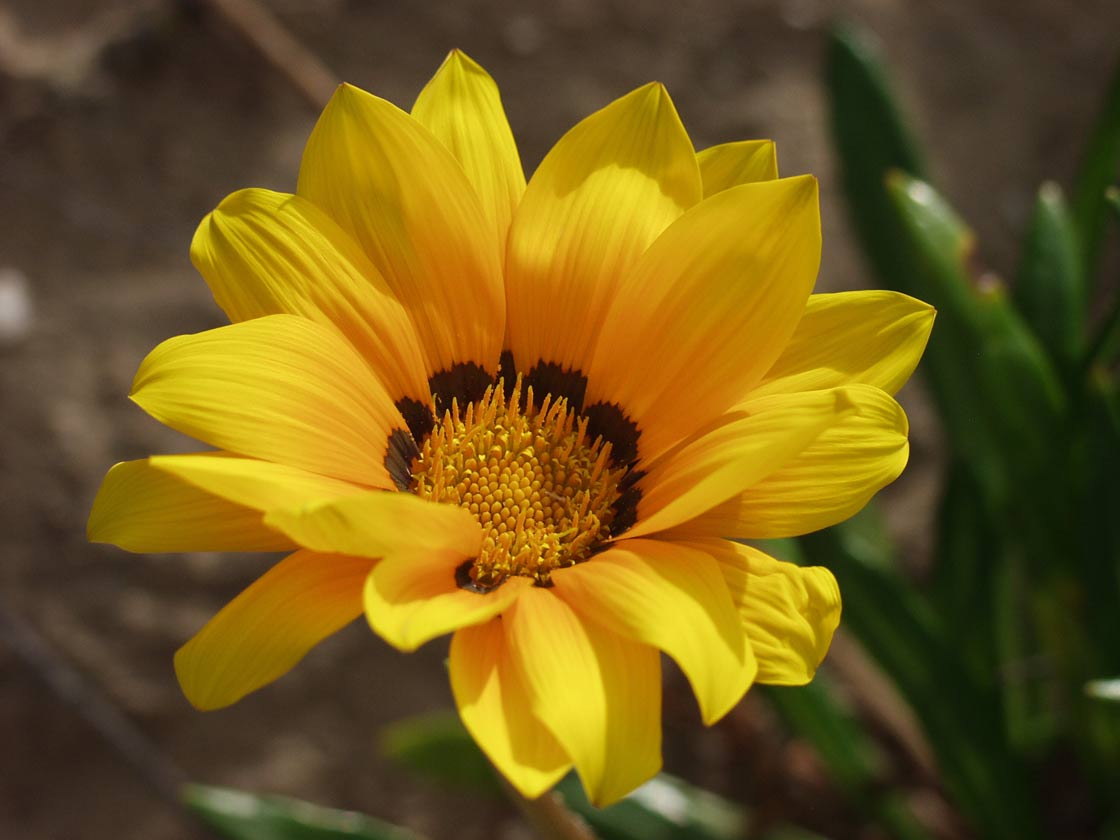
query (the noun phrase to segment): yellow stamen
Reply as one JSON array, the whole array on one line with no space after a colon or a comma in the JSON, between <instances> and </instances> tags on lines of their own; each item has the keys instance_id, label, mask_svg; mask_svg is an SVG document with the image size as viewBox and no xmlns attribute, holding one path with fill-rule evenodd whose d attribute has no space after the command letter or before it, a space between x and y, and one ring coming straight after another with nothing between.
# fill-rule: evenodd
<instances>
[{"instance_id":1,"label":"yellow stamen","mask_svg":"<svg viewBox=\"0 0 1120 840\"><path fill-rule=\"evenodd\" d=\"M551 571L586 560L600 543L608 538L624 469L610 467L610 442L588 438L588 421L571 410L566 399L547 396L536 406L532 387L526 388L523 402L521 376L507 400L502 382L488 388L481 399L462 408L455 400L423 443L412 470L412 489L420 497L438 502L458 504L471 512L483 528L482 550L469 569L470 583L483 590L497 586L512 574L533 577L540 585L549 585Z\"/></svg>"}]
</instances>

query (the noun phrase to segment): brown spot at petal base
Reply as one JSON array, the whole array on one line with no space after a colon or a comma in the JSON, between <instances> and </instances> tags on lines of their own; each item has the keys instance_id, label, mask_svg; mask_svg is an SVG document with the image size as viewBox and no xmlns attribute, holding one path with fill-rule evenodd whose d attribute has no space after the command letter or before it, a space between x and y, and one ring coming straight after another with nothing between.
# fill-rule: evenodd
<instances>
[{"instance_id":1,"label":"brown spot at petal base","mask_svg":"<svg viewBox=\"0 0 1120 840\"><path fill-rule=\"evenodd\" d=\"M472 362L454 364L449 370L438 372L430 377L429 386L435 402L435 415L441 417L451 408L454 399L462 406L480 400L488 388L494 381L493 375L480 365Z\"/></svg>"},{"instance_id":2,"label":"brown spot at petal base","mask_svg":"<svg viewBox=\"0 0 1120 840\"><path fill-rule=\"evenodd\" d=\"M611 522L610 529L610 537L617 537L634 525L637 519L637 507L642 495L641 489L636 485L645 474L641 471L630 471L624 476L619 485L620 495L613 504L614 516Z\"/></svg>"},{"instance_id":3,"label":"brown spot at petal base","mask_svg":"<svg viewBox=\"0 0 1120 840\"><path fill-rule=\"evenodd\" d=\"M565 369L554 363L537 362L523 379L526 385L532 387L535 393L541 395L551 394L555 398L563 397L568 401L568 405L577 413L581 414L587 386L587 377L577 370Z\"/></svg>"},{"instance_id":4,"label":"brown spot at petal base","mask_svg":"<svg viewBox=\"0 0 1120 840\"><path fill-rule=\"evenodd\" d=\"M414 440L421 441L431 432L434 426L434 416L431 405L408 397L403 397L394 404L402 416Z\"/></svg>"},{"instance_id":5,"label":"brown spot at petal base","mask_svg":"<svg viewBox=\"0 0 1120 840\"><path fill-rule=\"evenodd\" d=\"M588 420L588 428L592 436L599 436L611 443L613 463L618 466L630 466L637 460L639 431L637 426L617 404L600 402L587 407L582 413Z\"/></svg>"},{"instance_id":6,"label":"brown spot at petal base","mask_svg":"<svg viewBox=\"0 0 1120 840\"><path fill-rule=\"evenodd\" d=\"M396 429L391 434L388 441L384 462L390 476L399 490L404 491L410 491L412 480L411 469L413 461L419 453L415 442L411 434L406 429Z\"/></svg>"}]
</instances>

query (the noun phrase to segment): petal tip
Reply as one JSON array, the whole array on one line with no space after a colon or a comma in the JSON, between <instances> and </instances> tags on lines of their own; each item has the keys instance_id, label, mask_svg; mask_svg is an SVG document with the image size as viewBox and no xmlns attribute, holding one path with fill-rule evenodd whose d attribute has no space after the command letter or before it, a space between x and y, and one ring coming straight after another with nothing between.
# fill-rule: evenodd
<instances>
[{"instance_id":1,"label":"petal tip","mask_svg":"<svg viewBox=\"0 0 1120 840\"><path fill-rule=\"evenodd\" d=\"M225 702L219 702L212 696L212 692L205 691L198 685L190 666L190 641L177 650L173 658L173 664L177 680L184 697L195 710L202 712L213 711L232 704L236 699Z\"/></svg>"},{"instance_id":2,"label":"petal tip","mask_svg":"<svg viewBox=\"0 0 1120 840\"><path fill-rule=\"evenodd\" d=\"M639 782L630 786L620 786L616 784L609 784L612 780L608 777L603 779L593 790L584 781L584 788L589 800L594 807L602 809L617 803L628 796L655 777L661 770L663 766L663 760L659 753L656 761L647 769L645 777Z\"/></svg>"},{"instance_id":3,"label":"petal tip","mask_svg":"<svg viewBox=\"0 0 1120 840\"><path fill-rule=\"evenodd\" d=\"M477 72L482 71L482 67L463 50L456 46L449 51L441 67L446 67L450 66L462 70L473 71Z\"/></svg>"}]
</instances>

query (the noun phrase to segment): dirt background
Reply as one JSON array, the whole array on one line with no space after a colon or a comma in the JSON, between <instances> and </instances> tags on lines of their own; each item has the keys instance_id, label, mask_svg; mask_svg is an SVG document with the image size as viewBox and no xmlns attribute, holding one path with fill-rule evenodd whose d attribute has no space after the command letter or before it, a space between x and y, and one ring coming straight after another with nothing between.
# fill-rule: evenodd
<instances>
[{"instance_id":1,"label":"dirt background","mask_svg":"<svg viewBox=\"0 0 1120 840\"><path fill-rule=\"evenodd\" d=\"M293 189L299 156L316 115L279 73L203 1L3 0L0 11L0 466L0 838L204 838L121 753L105 741L17 650L15 627L29 628L93 687L77 694L102 693L152 742L161 758L198 781L293 794L327 804L361 809L441 838L520 837L525 832L507 807L440 792L391 768L376 752L377 731L400 716L450 707L440 643L404 657L356 625L326 643L289 676L227 711L198 715L180 697L171 668L172 651L270 562L263 556L138 556L84 542L84 521L97 484L113 461L183 448L184 443L126 401L127 388L142 356L166 336L218 326L223 320L186 256L197 221L225 195L245 185ZM539 6L505 0L448 3L270 0L266 5L339 76L407 107L450 47L461 46L497 78L528 172L560 134L583 115L650 78L666 83L697 146L762 135L776 139L783 173L813 172L821 178L825 245L821 289L860 288L866 279L841 212L819 81L824 26L837 16L860 20L880 37L942 187L977 229L986 261L1008 274L1036 184L1051 177L1067 185L1117 48L1120 7L1114 0L961 0L954 2L783 0L681 0L666 4L618 0L560 0ZM669 676L666 703L666 767L750 804L795 815L837 837L873 837L828 792L811 755L773 730L763 703L750 698L721 726L704 732L678 676ZM916 387L902 394L913 419L914 469L887 494L889 519L911 555L920 558L935 485L937 434ZM930 791L914 791L945 837L959 833Z\"/></svg>"}]
</instances>

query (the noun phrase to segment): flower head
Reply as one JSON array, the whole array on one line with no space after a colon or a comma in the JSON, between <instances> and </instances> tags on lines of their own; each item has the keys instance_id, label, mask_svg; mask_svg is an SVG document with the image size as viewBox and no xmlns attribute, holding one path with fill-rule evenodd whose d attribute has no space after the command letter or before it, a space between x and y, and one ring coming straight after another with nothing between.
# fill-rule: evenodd
<instances>
[{"instance_id":1,"label":"flower head","mask_svg":"<svg viewBox=\"0 0 1120 840\"><path fill-rule=\"evenodd\" d=\"M165 341L140 366L131 397L153 417L216 448L214 452L160 456L114 465L94 502L89 536L136 551L281 550L292 551L224 609L176 654L176 671L189 701L203 710L225 706L284 674L315 644L364 612L373 630L404 651L451 632L450 681L464 722L489 757L523 794L535 797L575 766L594 802L609 804L651 776L660 766L661 650L687 674L708 724L726 713L753 683L807 683L829 646L841 606L830 572L783 563L733 539L785 537L846 519L900 472L907 458L907 419L891 395L909 377L925 345L934 312L920 301L883 291L811 295L821 253L817 187L812 177L777 178L773 143L739 141L696 153L664 88L651 83L579 122L547 155L527 184L494 82L475 62L453 51L408 113L351 86L339 87L308 140L294 196L254 188L232 194L200 224L190 254L232 325Z\"/></svg>"}]
</instances>

